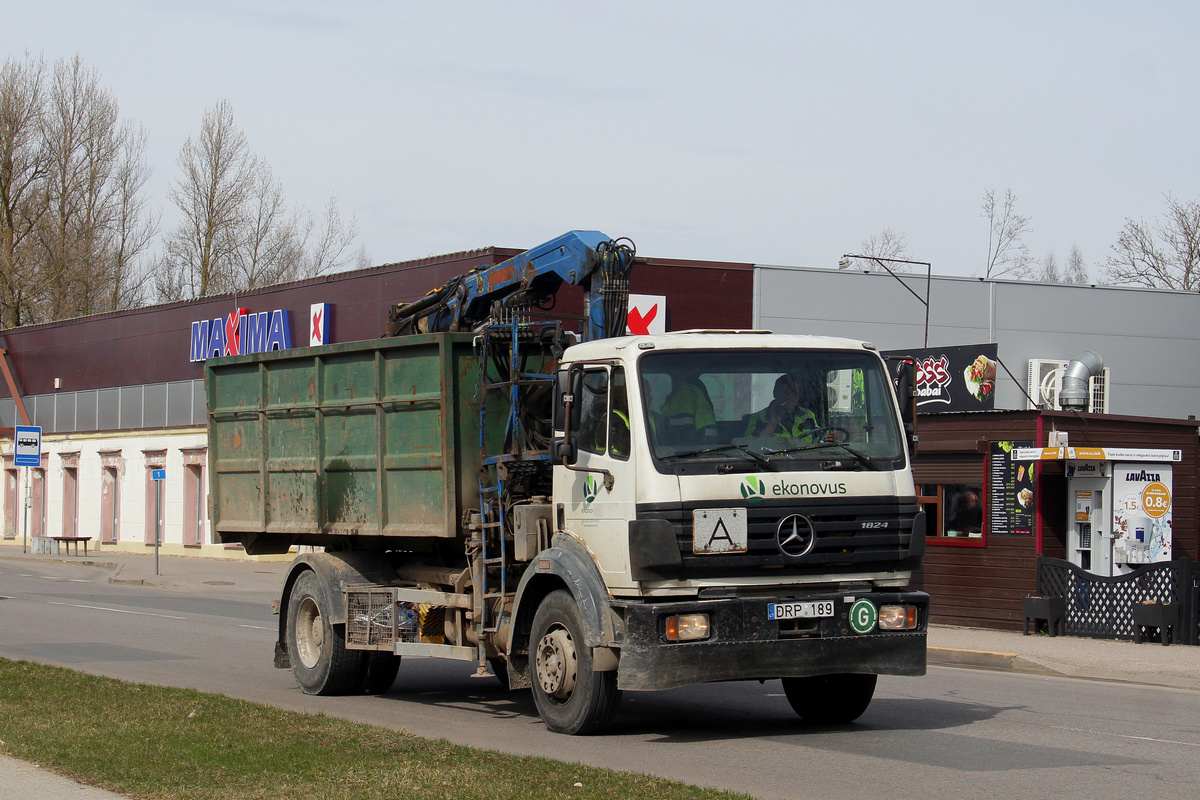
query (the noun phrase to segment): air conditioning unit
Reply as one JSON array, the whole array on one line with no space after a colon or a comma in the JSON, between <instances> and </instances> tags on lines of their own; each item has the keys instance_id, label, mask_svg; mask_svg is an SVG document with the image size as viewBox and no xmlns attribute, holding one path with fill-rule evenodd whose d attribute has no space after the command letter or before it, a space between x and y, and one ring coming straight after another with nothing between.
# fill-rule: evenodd
<instances>
[{"instance_id":1,"label":"air conditioning unit","mask_svg":"<svg viewBox=\"0 0 1200 800\"><path fill-rule=\"evenodd\" d=\"M827 391L829 407L831 411L842 413L849 413L852 409L853 375L852 370L840 370L831 374L827 381Z\"/></svg>"},{"instance_id":2,"label":"air conditioning unit","mask_svg":"<svg viewBox=\"0 0 1200 800\"><path fill-rule=\"evenodd\" d=\"M1044 405L1055 410L1061 410L1059 399L1063 376L1070 362L1066 360L1046 359L1030 359L1029 364L1027 390L1036 405ZM1094 413L1109 413L1109 391L1110 369L1105 366L1100 375L1089 378L1089 400L1088 411ZM1028 408L1034 408L1035 404L1028 404Z\"/></svg>"}]
</instances>

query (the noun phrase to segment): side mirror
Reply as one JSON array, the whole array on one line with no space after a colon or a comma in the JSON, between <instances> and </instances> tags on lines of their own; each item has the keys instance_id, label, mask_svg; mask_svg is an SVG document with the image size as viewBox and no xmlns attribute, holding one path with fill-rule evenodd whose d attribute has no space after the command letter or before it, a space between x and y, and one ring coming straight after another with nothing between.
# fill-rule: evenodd
<instances>
[{"instance_id":1,"label":"side mirror","mask_svg":"<svg viewBox=\"0 0 1200 800\"><path fill-rule=\"evenodd\" d=\"M575 367L568 370L564 369L557 371L554 411L554 431L563 431L562 439L556 436L551 442L551 457L554 463L563 463L574 464L578 458L577 435L581 419L581 409L579 400L582 396L583 384L583 372L581 368Z\"/></svg>"},{"instance_id":2,"label":"side mirror","mask_svg":"<svg viewBox=\"0 0 1200 800\"><path fill-rule=\"evenodd\" d=\"M911 358L903 358L898 362L895 379L895 385L901 417L910 453L915 453L919 438L916 431L916 406L917 402L916 385L916 361Z\"/></svg>"}]
</instances>

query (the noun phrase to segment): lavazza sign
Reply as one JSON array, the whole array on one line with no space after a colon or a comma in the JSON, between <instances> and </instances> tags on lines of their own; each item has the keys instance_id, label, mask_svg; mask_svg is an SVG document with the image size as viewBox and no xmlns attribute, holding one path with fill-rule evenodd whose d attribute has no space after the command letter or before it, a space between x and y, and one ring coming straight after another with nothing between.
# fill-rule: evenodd
<instances>
[{"instance_id":1,"label":"lavazza sign","mask_svg":"<svg viewBox=\"0 0 1200 800\"><path fill-rule=\"evenodd\" d=\"M239 308L224 318L195 321L191 325L190 362L203 362L209 358L267 352L292 348L290 311L283 309L254 313L247 309ZM310 306L310 347L329 343L329 330L330 304L321 303Z\"/></svg>"}]
</instances>

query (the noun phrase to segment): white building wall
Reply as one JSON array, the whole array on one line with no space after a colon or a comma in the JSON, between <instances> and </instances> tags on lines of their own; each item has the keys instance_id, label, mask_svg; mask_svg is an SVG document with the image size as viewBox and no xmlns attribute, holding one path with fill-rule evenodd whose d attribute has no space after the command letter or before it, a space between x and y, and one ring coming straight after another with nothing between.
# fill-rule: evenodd
<instances>
[{"instance_id":1,"label":"white building wall","mask_svg":"<svg viewBox=\"0 0 1200 800\"><path fill-rule=\"evenodd\" d=\"M78 536L90 536L89 552L115 550L140 553L153 552L153 537L147 545L147 526L153 524L153 506L147 502L148 464L145 452L164 451L166 476L162 488L164 524L160 548L162 554L244 558L241 548L230 549L221 544L213 544L207 513L208 473L205 456L199 489L205 515L203 545L185 544L185 484L187 452L195 459L207 446L206 429L192 427L178 429L43 436L44 463L46 467L46 533L48 537L64 535L64 514L70 510L64 503L65 457L78 452ZM112 460L117 452L119 523L117 543L101 545L103 452ZM31 470L17 467L16 529L6 529L2 545L21 547L26 528L24 501ZM12 440L0 444L5 469L12 469ZM11 518L7 494L0 491L0 511L6 520Z\"/></svg>"}]
</instances>

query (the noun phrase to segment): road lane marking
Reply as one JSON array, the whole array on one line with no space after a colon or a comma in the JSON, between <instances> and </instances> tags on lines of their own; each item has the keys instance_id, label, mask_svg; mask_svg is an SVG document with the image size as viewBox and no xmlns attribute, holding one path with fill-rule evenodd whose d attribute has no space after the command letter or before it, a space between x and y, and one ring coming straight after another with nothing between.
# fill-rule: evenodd
<instances>
[{"instance_id":1,"label":"road lane marking","mask_svg":"<svg viewBox=\"0 0 1200 800\"><path fill-rule=\"evenodd\" d=\"M238 627L249 628L261 630L275 630L275 628L271 627L258 626L254 625L239 624Z\"/></svg>"},{"instance_id":2,"label":"road lane marking","mask_svg":"<svg viewBox=\"0 0 1200 800\"><path fill-rule=\"evenodd\" d=\"M1171 740L1151 737L1127 735L1123 734L1082 729L1078 729L1062 726L1050 726L1057 729L1100 736L1109 736L1126 739L1156 743L1174 744L1191 747L1200 747L1200 743Z\"/></svg>"},{"instance_id":3,"label":"road lane marking","mask_svg":"<svg viewBox=\"0 0 1200 800\"><path fill-rule=\"evenodd\" d=\"M166 615L147 612L142 612L112 608L78 604L70 604L62 602L48 601L52 605L68 606L82 609L99 610L128 614L149 616L163 618L179 620L186 620L189 618L178 616Z\"/></svg>"}]
</instances>

